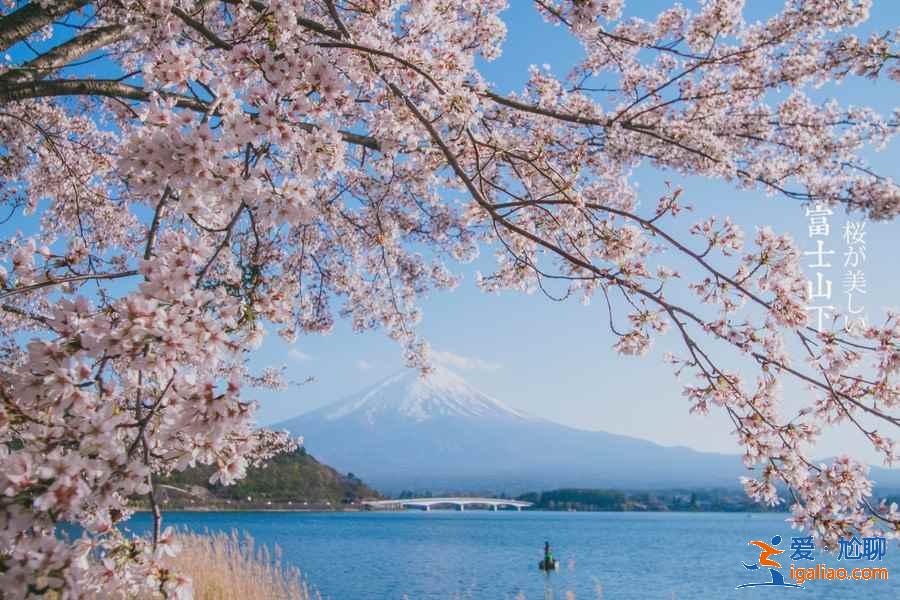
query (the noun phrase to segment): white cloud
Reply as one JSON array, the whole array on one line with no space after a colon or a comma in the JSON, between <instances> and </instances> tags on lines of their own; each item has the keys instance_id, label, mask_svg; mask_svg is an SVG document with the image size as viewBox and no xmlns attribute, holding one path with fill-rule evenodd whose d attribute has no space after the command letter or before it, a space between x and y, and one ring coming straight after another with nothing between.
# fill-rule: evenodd
<instances>
[{"instance_id":1,"label":"white cloud","mask_svg":"<svg viewBox=\"0 0 900 600\"><path fill-rule=\"evenodd\" d=\"M495 371L503 367L501 364L476 357L462 355L447 351L432 350L430 354L431 358L437 363L448 367L465 370L474 370Z\"/></svg>"},{"instance_id":2,"label":"white cloud","mask_svg":"<svg viewBox=\"0 0 900 600\"><path fill-rule=\"evenodd\" d=\"M296 348L291 348L288 352L288 356L292 359L298 362L309 360L313 357L312 356Z\"/></svg>"},{"instance_id":3,"label":"white cloud","mask_svg":"<svg viewBox=\"0 0 900 600\"><path fill-rule=\"evenodd\" d=\"M361 370L369 370L373 368L374 364L367 361L363 359L359 359L356 363L357 368Z\"/></svg>"}]
</instances>

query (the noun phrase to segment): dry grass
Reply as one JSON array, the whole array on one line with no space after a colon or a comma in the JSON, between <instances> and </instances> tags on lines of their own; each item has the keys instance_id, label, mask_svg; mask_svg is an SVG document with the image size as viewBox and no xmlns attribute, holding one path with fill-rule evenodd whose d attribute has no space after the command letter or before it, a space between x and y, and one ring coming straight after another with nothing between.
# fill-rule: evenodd
<instances>
[{"instance_id":1,"label":"dry grass","mask_svg":"<svg viewBox=\"0 0 900 600\"><path fill-rule=\"evenodd\" d=\"M192 578L194 598L200 600L315 600L321 598L319 594L311 590L296 568L282 565L280 550L276 545L274 555L264 546L257 547L250 536L239 537L235 531L229 535L221 534L202 535L183 532L176 537L182 549L172 560L173 570Z\"/></svg>"}]
</instances>

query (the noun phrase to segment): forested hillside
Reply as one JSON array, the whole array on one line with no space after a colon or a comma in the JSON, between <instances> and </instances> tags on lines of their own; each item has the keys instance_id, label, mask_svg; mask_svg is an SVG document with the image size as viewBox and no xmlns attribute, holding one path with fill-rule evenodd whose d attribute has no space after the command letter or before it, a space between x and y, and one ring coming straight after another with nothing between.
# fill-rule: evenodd
<instances>
[{"instance_id":1,"label":"forested hillside","mask_svg":"<svg viewBox=\"0 0 900 600\"><path fill-rule=\"evenodd\" d=\"M210 466L196 467L170 476L161 480L158 485L165 507L172 508L202 505L216 506L227 505L237 507L255 506L302 507L342 506L364 498L380 497L378 492L370 488L352 473L342 474L317 460L301 448L293 452L273 458L264 467L249 469L245 478L230 486L214 485L208 482L215 469Z\"/></svg>"}]
</instances>

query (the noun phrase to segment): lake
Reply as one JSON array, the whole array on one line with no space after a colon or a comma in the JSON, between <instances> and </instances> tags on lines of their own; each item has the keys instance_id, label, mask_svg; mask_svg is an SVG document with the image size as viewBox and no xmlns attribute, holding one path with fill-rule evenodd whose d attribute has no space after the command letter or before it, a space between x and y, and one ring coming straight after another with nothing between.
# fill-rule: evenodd
<instances>
[{"instance_id":1,"label":"lake","mask_svg":"<svg viewBox=\"0 0 900 600\"><path fill-rule=\"evenodd\" d=\"M809 581L802 589L763 587L735 590L736 584L770 581L768 571L747 571L740 562L756 563L760 550L746 544L750 539L770 542L774 535L782 536L780 561L786 581L789 565L824 563L836 567L885 566L900 581L900 547L889 541L884 561L841 560L816 549L814 562L790 559L791 537L802 535L785 524L785 514L685 513L605 513L448 511L341 513L263 512L187 512L166 514L164 523L199 531L247 531L259 544L280 545L285 561L299 567L310 582L331 600L444 599L566 599L573 597L579 600L654 599L672 600L781 598L828 599L864 598L868 600L894 599L900 597L897 581ZM546 575L537 569L545 539L549 540L561 565L560 571ZM129 530L144 533L150 522L149 514L139 513L128 524Z\"/></svg>"}]
</instances>

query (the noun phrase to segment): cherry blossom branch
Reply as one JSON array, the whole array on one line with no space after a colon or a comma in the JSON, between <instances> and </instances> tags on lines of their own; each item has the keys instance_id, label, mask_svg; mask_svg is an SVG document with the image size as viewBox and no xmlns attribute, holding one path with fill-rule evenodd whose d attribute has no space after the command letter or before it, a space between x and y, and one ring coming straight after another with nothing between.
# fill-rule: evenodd
<instances>
[{"instance_id":1,"label":"cherry blossom branch","mask_svg":"<svg viewBox=\"0 0 900 600\"><path fill-rule=\"evenodd\" d=\"M85 54L119 41L126 35L126 28L117 24L93 29L51 49L19 67L0 74L0 84L10 84L25 81L29 79L37 80L48 76Z\"/></svg>"},{"instance_id":2,"label":"cherry blossom branch","mask_svg":"<svg viewBox=\"0 0 900 600\"><path fill-rule=\"evenodd\" d=\"M172 13L179 17L184 23L202 35L206 39L211 42L214 47L225 50L231 50L233 45L223 40L208 28L201 22L195 19L177 6L171 8Z\"/></svg>"},{"instance_id":3,"label":"cherry blossom branch","mask_svg":"<svg viewBox=\"0 0 900 600\"><path fill-rule=\"evenodd\" d=\"M225 234L221 242L217 245L215 250L209 259L201 270L197 275L196 280L196 285L200 286L209 270L216 260L223 249L230 243L233 230L242 212L247 208L246 204L242 203L235 212L225 229Z\"/></svg>"},{"instance_id":4,"label":"cherry blossom branch","mask_svg":"<svg viewBox=\"0 0 900 600\"><path fill-rule=\"evenodd\" d=\"M171 188L166 186L162 196L156 207L150 227L148 231L144 254L144 259L149 260L152 255L152 249L161 221L162 213L166 203L171 194Z\"/></svg>"},{"instance_id":5,"label":"cherry blossom branch","mask_svg":"<svg viewBox=\"0 0 900 600\"><path fill-rule=\"evenodd\" d=\"M0 18L0 51L6 50L15 43L23 40L34 32L48 25L55 19L70 12L81 8L89 4L90 0L63 0L45 5L39 2L30 2L12 12Z\"/></svg>"},{"instance_id":6,"label":"cherry blossom branch","mask_svg":"<svg viewBox=\"0 0 900 600\"><path fill-rule=\"evenodd\" d=\"M572 114L538 106L489 91L482 92L484 96L499 104L513 109L562 121L582 125L604 127L609 126L609 121L605 120L601 120L591 117L578 114Z\"/></svg>"},{"instance_id":7,"label":"cherry blossom branch","mask_svg":"<svg viewBox=\"0 0 900 600\"><path fill-rule=\"evenodd\" d=\"M148 101L151 97L151 93L140 87L123 83L117 80L91 79L67 79L63 80L20 81L0 89L0 103L7 103L35 98L62 96L99 96L144 101ZM178 94L163 91L158 93L161 97L174 99L178 108L186 108L200 112L205 112L208 107L206 103Z\"/></svg>"},{"instance_id":8,"label":"cherry blossom branch","mask_svg":"<svg viewBox=\"0 0 900 600\"><path fill-rule=\"evenodd\" d=\"M95 96L142 101L149 101L153 94L140 87L126 84L116 80L90 79L68 79L66 80L34 81L22 81L0 89L0 104L35 98L62 96ZM159 90L158 95L164 98L174 99L176 107L189 109L205 114L210 111L211 105L199 100L179 94ZM342 130L340 134L347 143L363 146L375 150L380 150L380 143L373 137ZM293 126L308 131L315 131L319 126L310 123L294 122Z\"/></svg>"},{"instance_id":9,"label":"cherry blossom branch","mask_svg":"<svg viewBox=\"0 0 900 600\"><path fill-rule=\"evenodd\" d=\"M590 263L572 255L556 245L547 242L511 223L497 213L493 205L486 201L467 175L432 124L400 90L396 85L389 84L396 95L402 98L411 111L428 131L433 141L439 146L456 174L464 183L474 199L491 214L493 221L502 223L506 228L517 233L565 258L568 262L576 264L596 273L600 276L616 281L616 278L599 271ZM670 315L681 330L692 353L698 348L687 334L680 322L675 316L674 311L691 316L699 325L704 325L703 321L688 311L675 307L656 296L632 284L627 287L633 290L662 306ZM815 380L786 367L786 370L807 381L814 382ZM725 381L733 388L735 393L742 396L729 377L725 376ZM780 428L769 422L769 426L781 436ZM707 374L709 381L713 384L711 376ZM783 442L791 447L786 440L782 437ZM755 410L753 403L747 403ZM469 138L475 143L474 136ZM816 381L816 385L825 385ZM617 281L622 286L625 282ZM760 356L756 352L753 356ZM725 375L720 372L720 377Z\"/></svg>"},{"instance_id":10,"label":"cherry blossom branch","mask_svg":"<svg viewBox=\"0 0 900 600\"><path fill-rule=\"evenodd\" d=\"M0 299L4 299L18 294L27 293L54 286L83 281L102 280L110 280L134 276L138 274L138 270L127 270L114 273L97 273L81 274L72 276L56 278L14 288L6 291L0 294Z\"/></svg>"},{"instance_id":11,"label":"cherry blossom branch","mask_svg":"<svg viewBox=\"0 0 900 600\"><path fill-rule=\"evenodd\" d=\"M49 326L50 320L48 317L26 311L18 307L5 303L0 306L1 309L5 311L37 322Z\"/></svg>"}]
</instances>

